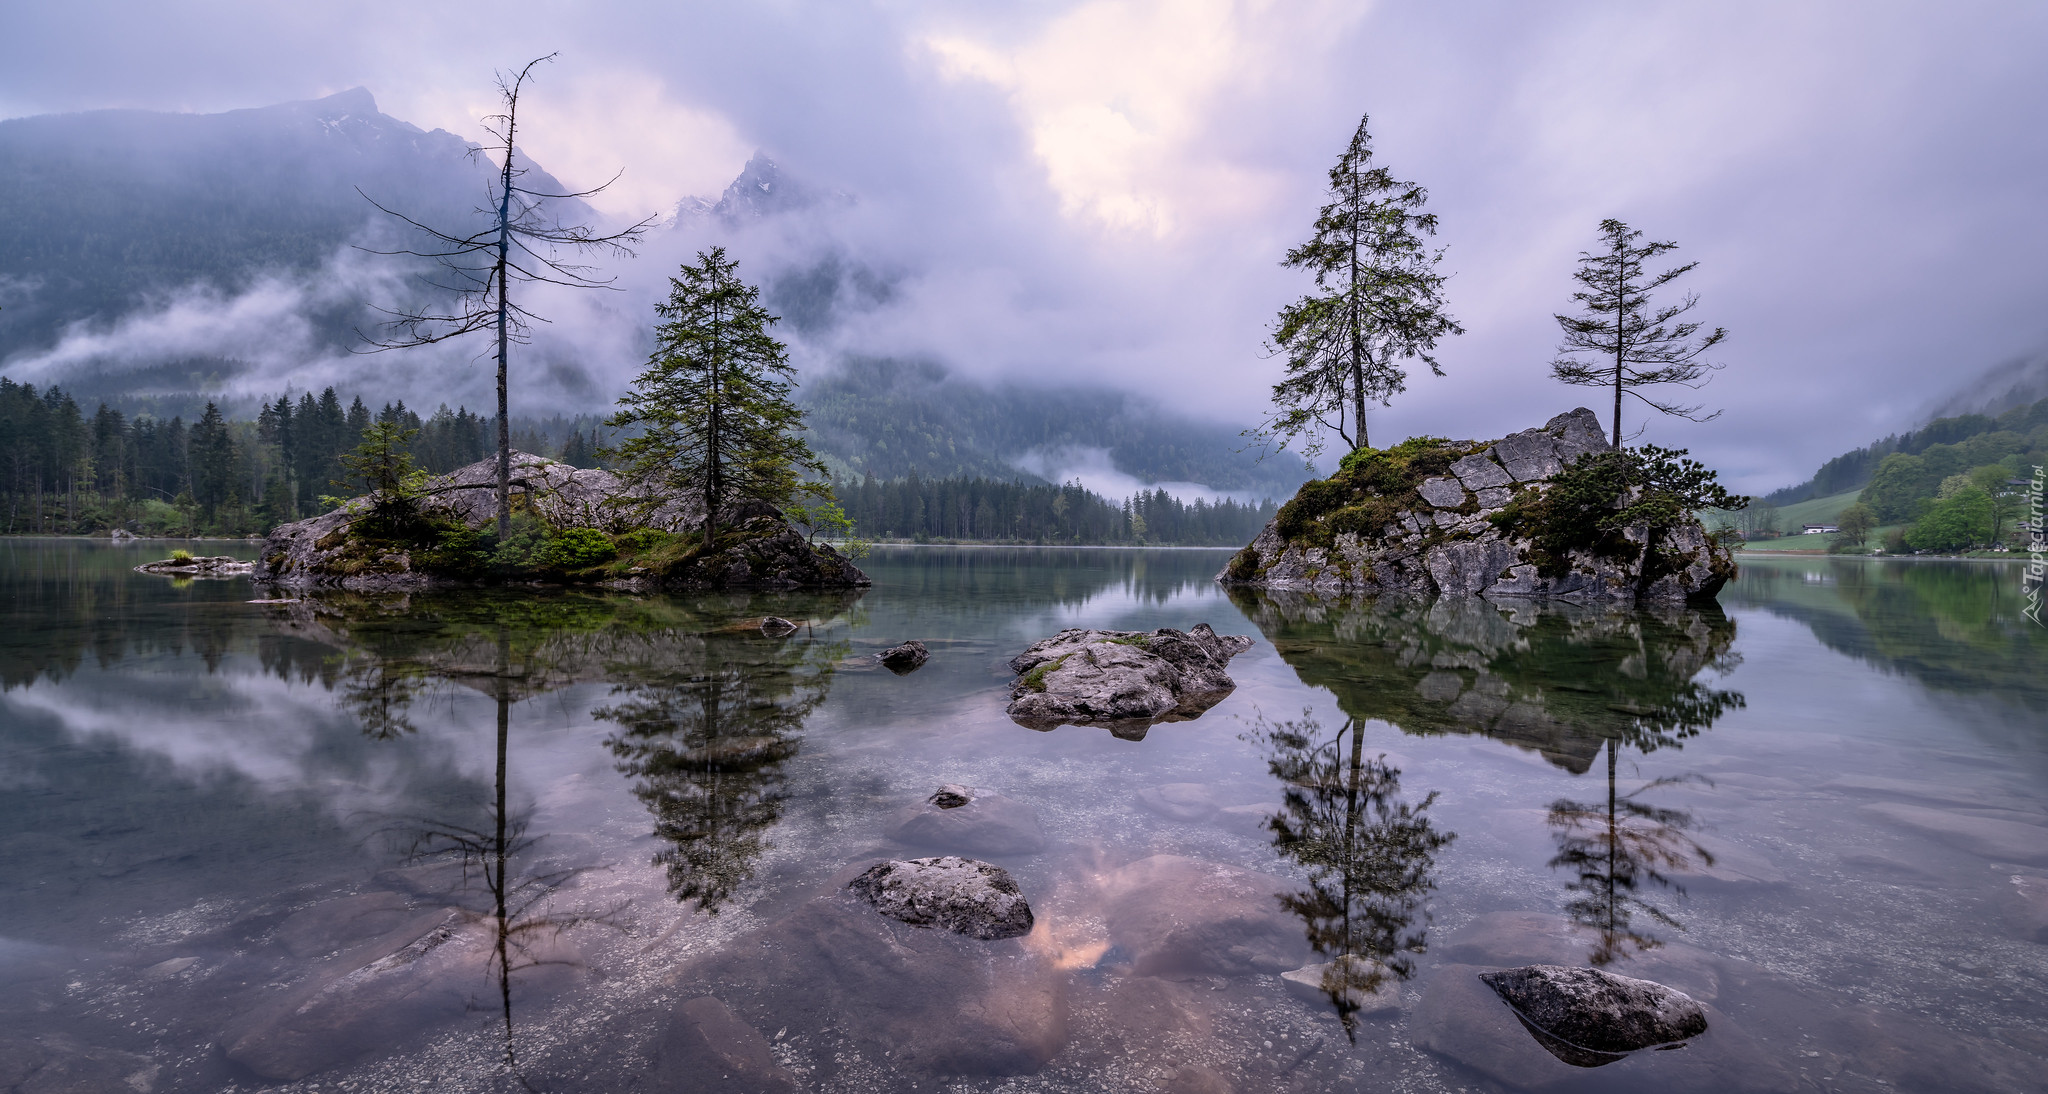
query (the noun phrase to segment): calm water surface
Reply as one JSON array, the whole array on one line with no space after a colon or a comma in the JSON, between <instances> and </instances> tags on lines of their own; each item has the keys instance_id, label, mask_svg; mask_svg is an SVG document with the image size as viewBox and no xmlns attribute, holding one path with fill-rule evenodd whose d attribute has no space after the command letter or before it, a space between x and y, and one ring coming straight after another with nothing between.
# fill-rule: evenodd
<instances>
[{"instance_id":1,"label":"calm water surface","mask_svg":"<svg viewBox=\"0 0 2048 1094\"><path fill-rule=\"evenodd\" d=\"M2038 1091L2048 1061L2048 635L2019 615L2017 567L1818 559L1750 560L1717 609L1620 612L1463 602L1375 603L1227 593L1210 581L1226 552L894 548L877 551L866 595L673 598L530 590L270 602L245 579L179 582L130 570L164 548L6 539L0 563L0 1091L403 1090L665 1091L1868 1090ZM1022 728L1005 718L1011 655L1064 627L1185 628L1201 621L1259 641L1230 665L1238 690L1197 720L1132 730ZM1683 1048L1581 1068L1544 1051L1474 976L1485 967L1586 963L1676 986L1708 1005L1710 1030ZM1009 868L1038 913L1032 935L990 944L888 922L844 895L845 880L875 860L966 853ZM947 782L1005 801L992 830L921 837L903 822ZM932 648L928 666L897 677L873 653L910 637ZM770 613L802 624L780 640L758 629Z\"/></svg>"}]
</instances>

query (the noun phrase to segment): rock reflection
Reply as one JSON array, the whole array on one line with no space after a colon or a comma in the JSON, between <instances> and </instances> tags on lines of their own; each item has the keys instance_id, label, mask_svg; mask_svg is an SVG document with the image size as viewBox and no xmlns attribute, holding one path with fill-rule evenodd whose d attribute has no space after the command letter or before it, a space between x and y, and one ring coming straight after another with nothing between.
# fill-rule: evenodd
<instances>
[{"instance_id":1,"label":"rock reflection","mask_svg":"<svg viewBox=\"0 0 2048 1094\"><path fill-rule=\"evenodd\" d=\"M1309 943L1323 959L1319 987L1332 1004L1349 1038L1355 1042L1358 1012L1414 973L1413 955L1425 951L1428 916L1424 898L1435 888L1434 858L1456 835L1436 829L1426 813L1438 795L1433 791L1414 803L1400 800L1400 769L1387 764L1385 755L1365 757L1364 723L1355 717L1326 739L1320 724L1306 711L1300 720L1271 724L1261 720L1250 735L1266 749L1269 771L1286 786L1282 812L1267 818L1277 852L1307 868L1308 889L1279 897L1283 906L1303 920Z\"/></svg>"},{"instance_id":2,"label":"rock reflection","mask_svg":"<svg viewBox=\"0 0 2048 1094\"><path fill-rule=\"evenodd\" d=\"M1305 683L1329 689L1352 720L1381 719L1410 734L1475 733L1536 752L1556 766L1581 775L1605 752L1608 788L1604 801L1556 800L1546 812L1558 849L1548 866L1569 871L1567 913L1597 937L1588 959L1602 967L1658 945L1654 927L1680 928L1671 912L1650 899L1655 891L1684 892L1671 878L1713 858L1688 832L1692 814L1651 804L1644 796L1692 777L1666 777L1623 794L1618 783L1620 754L1680 747L1745 702L1742 695L1711 682L1736 667L1734 622L1714 606L1619 608L1528 602L1498 604L1475 598L1346 600L1237 589L1232 595Z\"/></svg>"},{"instance_id":3,"label":"rock reflection","mask_svg":"<svg viewBox=\"0 0 2048 1094\"><path fill-rule=\"evenodd\" d=\"M1725 674L1737 665L1734 622L1714 606L1628 609L1558 603L1498 604L1475 598L1349 600L1234 588L1231 595L1304 683L1331 691L1343 712L1356 719L1381 719L1412 735L1478 734L1533 751L1574 774L1588 772L1608 740L1663 748L1695 735L1744 701L1741 696L1698 679L1704 673Z\"/></svg>"}]
</instances>

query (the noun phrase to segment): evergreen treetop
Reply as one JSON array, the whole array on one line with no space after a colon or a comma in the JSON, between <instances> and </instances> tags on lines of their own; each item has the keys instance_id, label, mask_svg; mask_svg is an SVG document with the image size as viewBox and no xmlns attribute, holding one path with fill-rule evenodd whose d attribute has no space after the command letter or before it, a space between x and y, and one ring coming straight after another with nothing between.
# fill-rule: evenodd
<instances>
[{"instance_id":1,"label":"evergreen treetop","mask_svg":"<svg viewBox=\"0 0 2048 1094\"><path fill-rule=\"evenodd\" d=\"M1599 225L1604 250L1581 253L1579 268L1572 276L1583 287L1571 297L1584 307L1581 316L1555 315L1564 336L1551 367L1554 378L1571 385L1613 387L1612 445L1622 447L1621 413L1624 394L1633 396L1654 410L1694 421L1711 421L1720 411L1698 416L1699 408L1644 395L1642 388L1671 384L1697 389L1721 366L1703 359L1705 352L1724 341L1728 331L1718 327L1694 341L1703 323L1677 320L1697 305L1697 295L1688 293L1676 304L1654 307L1650 300L1652 293L1694 269L1696 261L1650 275L1644 264L1678 247L1671 241L1638 242L1644 234L1611 217Z\"/></svg>"},{"instance_id":2,"label":"evergreen treetop","mask_svg":"<svg viewBox=\"0 0 2048 1094\"><path fill-rule=\"evenodd\" d=\"M1285 444L1306 435L1303 453L1312 458L1321 448L1318 432L1332 429L1355 450L1367 447L1366 406L1370 400L1385 405L1405 388L1406 371L1399 362L1418 358L1439 376L1443 373L1432 353L1439 339L1464 332L1447 312L1443 292L1446 276L1437 270L1443 252L1425 244L1438 228L1437 216L1422 211L1428 192L1415 183L1396 180L1386 165L1374 166L1367 117L1362 118L1348 146L1328 176L1331 202L1321 208L1310 240L1288 252L1282 266L1311 271L1316 289L1280 310L1273 333L1274 343L1287 357L1286 376L1272 388L1277 412L1257 433Z\"/></svg>"},{"instance_id":3,"label":"evergreen treetop","mask_svg":"<svg viewBox=\"0 0 2048 1094\"><path fill-rule=\"evenodd\" d=\"M759 289L744 282L722 247L713 247L670 279L671 295L657 306L656 349L607 426L643 431L617 447L617 458L633 478L701 496L706 512L706 541L714 537L720 516L742 500L758 500L782 509L807 488L803 474L822 479L826 470L800 435L803 415L790 398L794 377L783 345L768 330L778 320L759 304Z\"/></svg>"}]
</instances>

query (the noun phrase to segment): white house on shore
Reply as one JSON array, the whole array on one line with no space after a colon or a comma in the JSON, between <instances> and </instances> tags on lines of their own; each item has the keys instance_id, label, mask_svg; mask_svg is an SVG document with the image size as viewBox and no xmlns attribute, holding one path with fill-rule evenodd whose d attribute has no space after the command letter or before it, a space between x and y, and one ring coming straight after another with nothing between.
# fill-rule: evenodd
<instances>
[{"instance_id":1,"label":"white house on shore","mask_svg":"<svg viewBox=\"0 0 2048 1094\"><path fill-rule=\"evenodd\" d=\"M1808 535L1821 534L1838 534L1840 530L1838 525L1829 523L1819 524L1809 523L1802 525L1802 534Z\"/></svg>"}]
</instances>

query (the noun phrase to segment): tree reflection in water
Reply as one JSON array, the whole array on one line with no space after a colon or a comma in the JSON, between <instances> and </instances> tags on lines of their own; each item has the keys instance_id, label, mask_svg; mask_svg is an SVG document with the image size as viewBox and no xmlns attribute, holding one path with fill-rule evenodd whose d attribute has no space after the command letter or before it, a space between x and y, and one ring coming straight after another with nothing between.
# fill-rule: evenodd
<instances>
[{"instance_id":1,"label":"tree reflection in water","mask_svg":"<svg viewBox=\"0 0 2048 1094\"><path fill-rule=\"evenodd\" d=\"M829 689L833 662L846 655L846 644L767 637L755 628L708 633L688 641L671 669L647 672L642 680L619 685L620 700L593 713L621 728L607 740L622 773L636 781L632 790L654 816L656 835L669 844L653 860L665 869L669 891L680 901L695 901L700 910L713 914L753 873L755 861L771 847L766 832L779 819L785 794L783 765L798 753L802 725Z\"/></svg>"},{"instance_id":2,"label":"tree reflection in water","mask_svg":"<svg viewBox=\"0 0 2048 1094\"><path fill-rule=\"evenodd\" d=\"M1303 920L1311 946L1325 958L1321 984L1350 1039L1356 1041L1356 1015L1364 1002L1390 980L1404 981L1414 974L1413 955L1425 951L1428 916L1424 898L1434 889L1434 855L1455 840L1455 834L1437 830L1426 814L1438 795L1433 791L1414 804L1400 800L1400 770L1386 763L1385 754L1366 759L1363 721L1353 718L1328 739L1309 711L1299 720L1273 724L1260 719L1249 736L1266 747L1269 771L1285 785L1283 811L1267 818L1277 852L1307 868L1308 889L1279 897L1283 906Z\"/></svg>"},{"instance_id":3,"label":"tree reflection in water","mask_svg":"<svg viewBox=\"0 0 2048 1094\"><path fill-rule=\"evenodd\" d=\"M1683 872L1696 864L1713 865L1713 855L1685 834L1695 821L1688 811L1657 807L1637 799L1648 791L1688 779L1659 778L1627 794L1617 794L1615 767L1619 748L1611 741L1608 750L1608 792L1604 805L1560 799L1550 805L1547 820L1555 832L1558 852L1547 865L1576 873L1565 887L1571 894L1564 907L1571 921L1595 932L1597 941L1588 955L1591 964L1602 967L1662 944L1658 938L1635 926L1634 915L1639 911L1666 928L1684 929L1670 913L1645 899L1646 883L1682 896L1686 891L1663 871Z\"/></svg>"},{"instance_id":4,"label":"tree reflection in water","mask_svg":"<svg viewBox=\"0 0 2048 1094\"><path fill-rule=\"evenodd\" d=\"M495 983L502 1020L503 1062L508 1073L526 1087L518 1065L513 1014L514 973L560 962L553 945L562 933L581 924L610 922L617 909L563 913L549 906L549 897L589 867L535 866L533 853L542 837L529 835L530 815L515 816L508 805L510 753L510 710L520 683L513 666L513 644L508 629L498 627L494 672L486 678L472 670L463 673L463 683L488 690L495 700L495 762L492 795L480 824L469 825L452 818L413 818L399 826L409 838L407 861L417 864L448 862L460 868L456 885L442 896L473 920L487 924L490 936L489 972ZM349 703L363 719L364 734L383 740L414 728L405 715L428 679L416 663L402 666L385 663L383 672L360 674L365 681L394 683L388 688L365 687L363 693L377 700ZM485 906L477 909L471 900L480 881ZM526 868L514 873L514 860L524 860Z\"/></svg>"},{"instance_id":5,"label":"tree reflection in water","mask_svg":"<svg viewBox=\"0 0 2048 1094\"><path fill-rule=\"evenodd\" d=\"M845 655L846 643L765 638L744 597L720 597L698 602L566 592L507 596L468 591L391 597L338 594L303 598L276 616L283 633L343 651L330 678L366 736L383 741L419 732L415 705L437 687L458 686L489 694L495 705L495 770L487 799L465 816L395 817L385 830L399 833L414 864L446 863L456 877L442 897L470 922L487 925L508 1076L524 1085L515 1050L513 1000L516 974L562 961L558 936L577 925L610 922L618 908L559 910L549 899L589 866L547 860L527 812L510 803L511 705L576 683L615 683L621 699L597 714L623 726L607 743L655 817L655 833L674 846L657 856L677 896L712 911L749 877L781 808L781 764L795 754L803 718L824 698L833 662ZM784 614L829 618L852 607L855 596L779 597L775 606Z\"/></svg>"},{"instance_id":6,"label":"tree reflection in water","mask_svg":"<svg viewBox=\"0 0 2048 1094\"><path fill-rule=\"evenodd\" d=\"M1381 719L1412 735L1477 734L1533 751L1573 774L1585 773L1604 751L1609 789L1603 801L1557 800L1547 812L1559 849L1547 865L1568 871L1566 914L1597 935L1589 959L1604 966L1658 944L1651 927L1680 928L1671 912L1648 899L1654 889L1683 893L1671 878L1713 859L1687 831L1695 822L1690 812L1659 807L1643 799L1653 791L1697 777L1664 777L1622 794L1618 778L1621 752L1675 749L1745 703L1741 695L1702 678L1733 670L1735 623L1713 605L1630 608L1534 603L1496 604L1474 598L1349 600L1234 589L1233 597L1305 683L1327 688L1352 720Z\"/></svg>"}]
</instances>

